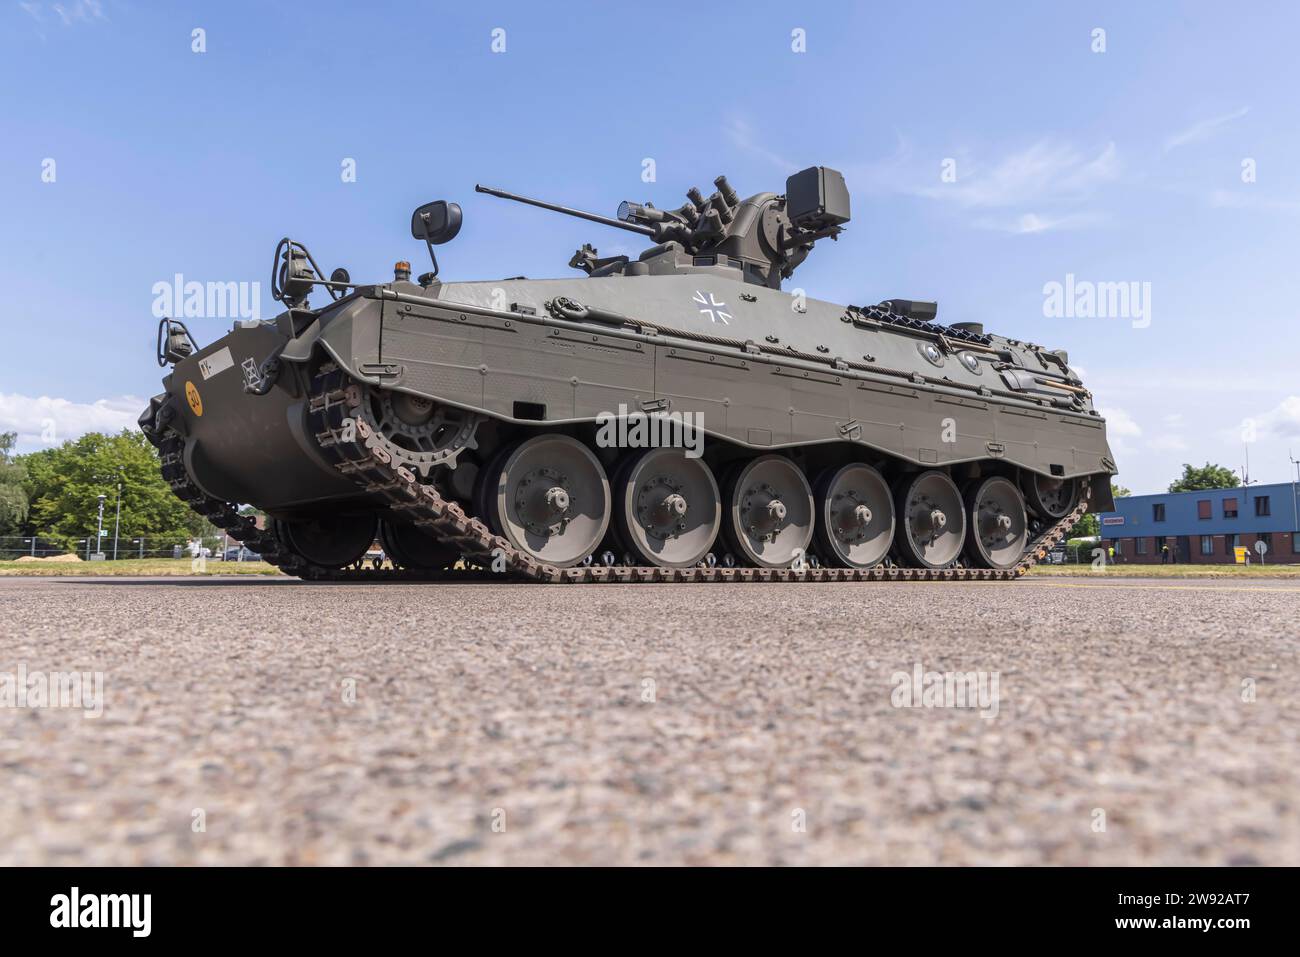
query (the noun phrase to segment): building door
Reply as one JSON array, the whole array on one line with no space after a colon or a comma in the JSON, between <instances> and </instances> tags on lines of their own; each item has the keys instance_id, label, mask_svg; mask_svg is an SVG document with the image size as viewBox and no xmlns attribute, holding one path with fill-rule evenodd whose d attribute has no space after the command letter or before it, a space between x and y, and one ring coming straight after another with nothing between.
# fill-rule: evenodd
<instances>
[{"instance_id":1,"label":"building door","mask_svg":"<svg viewBox=\"0 0 1300 957\"><path fill-rule=\"evenodd\" d=\"M1190 536L1178 536L1176 545L1177 551L1177 561L1180 563L1186 563L1190 562Z\"/></svg>"}]
</instances>

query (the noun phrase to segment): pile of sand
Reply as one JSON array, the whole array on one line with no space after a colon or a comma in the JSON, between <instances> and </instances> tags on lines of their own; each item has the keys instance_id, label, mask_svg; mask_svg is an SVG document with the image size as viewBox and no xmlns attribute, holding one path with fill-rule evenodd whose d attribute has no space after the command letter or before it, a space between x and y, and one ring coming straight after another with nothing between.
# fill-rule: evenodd
<instances>
[{"instance_id":1,"label":"pile of sand","mask_svg":"<svg viewBox=\"0 0 1300 957\"><path fill-rule=\"evenodd\" d=\"M76 562L80 562L83 560L76 554L64 554L40 557L34 557L30 555L21 556L16 559L17 562L53 562L57 563Z\"/></svg>"}]
</instances>

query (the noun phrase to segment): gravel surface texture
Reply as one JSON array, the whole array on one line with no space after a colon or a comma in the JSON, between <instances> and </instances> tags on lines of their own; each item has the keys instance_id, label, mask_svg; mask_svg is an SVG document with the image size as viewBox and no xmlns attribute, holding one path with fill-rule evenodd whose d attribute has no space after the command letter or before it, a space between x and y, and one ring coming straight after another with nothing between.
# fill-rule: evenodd
<instances>
[{"instance_id":1,"label":"gravel surface texture","mask_svg":"<svg viewBox=\"0 0 1300 957\"><path fill-rule=\"evenodd\" d=\"M1 580L0 593L0 864L1300 864L1300 585L1263 581L1234 583L1050 580L981 584L618 585L311 585L284 579ZM103 673L102 709L19 706L18 670ZM973 701L933 701L933 672L975 673Z\"/></svg>"}]
</instances>

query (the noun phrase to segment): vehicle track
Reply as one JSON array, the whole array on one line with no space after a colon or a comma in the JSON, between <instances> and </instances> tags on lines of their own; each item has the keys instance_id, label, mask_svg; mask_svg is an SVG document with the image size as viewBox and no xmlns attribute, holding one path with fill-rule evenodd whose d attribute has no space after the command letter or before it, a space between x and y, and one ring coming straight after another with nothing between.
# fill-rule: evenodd
<instances>
[{"instance_id":1,"label":"vehicle track","mask_svg":"<svg viewBox=\"0 0 1300 957\"><path fill-rule=\"evenodd\" d=\"M459 548L468 568L334 569L315 564L292 550L272 528L258 528L251 517L240 515L234 505L208 496L193 482L183 463L183 439L166 433L159 443L163 476L176 495L200 515L290 575L317 581L460 581L508 578L546 583L685 582L980 581L1016 579L1029 572L1087 511L1091 489L1085 481L1074 509L1030 542L1021 560L1011 569L948 567L937 569L900 567L882 563L868 569L817 567L766 568L702 566L682 569L651 566L590 564L566 568L540 563L441 494L432 484L422 484L411 470L394 463L371 427L356 413L363 401L363 389L333 363L324 363L317 372L308 404L309 433L316 438L322 457L366 492L385 497L391 510L410 516L412 523L445 543Z\"/></svg>"}]
</instances>

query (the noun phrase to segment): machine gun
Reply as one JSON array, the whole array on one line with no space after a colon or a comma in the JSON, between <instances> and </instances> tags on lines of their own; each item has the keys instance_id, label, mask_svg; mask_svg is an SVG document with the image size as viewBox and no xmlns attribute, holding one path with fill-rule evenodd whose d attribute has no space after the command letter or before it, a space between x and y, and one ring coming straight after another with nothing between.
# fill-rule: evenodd
<instances>
[{"instance_id":1,"label":"machine gun","mask_svg":"<svg viewBox=\"0 0 1300 957\"><path fill-rule=\"evenodd\" d=\"M836 238L850 218L850 198L841 173L826 167L810 167L787 178L785 195L763 192L742 200L723 175L714 180L716 191L707 198L694 186L687 193L688 202L676 209L658 209L651 203L622 202L615 219L479 185L477 191L647 236L657 245L643 254L641 260L671 256L675 264L685 258L693 268L726 263L740 268L744 280L778 288L782 279L788 278L821 238ZM594 248L586 244L571 258L570 265L594 276L626 273L627 257L598 258Z\"/></svg>"}]
</instances>

